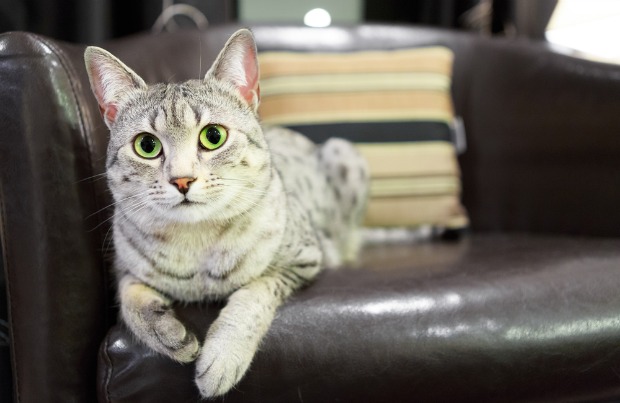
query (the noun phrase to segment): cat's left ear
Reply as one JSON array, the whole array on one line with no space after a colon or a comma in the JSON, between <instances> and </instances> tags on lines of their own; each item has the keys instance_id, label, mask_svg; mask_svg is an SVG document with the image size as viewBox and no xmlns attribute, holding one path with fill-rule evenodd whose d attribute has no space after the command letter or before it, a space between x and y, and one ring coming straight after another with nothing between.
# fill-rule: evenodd
<instances>
[{"instance_id":1,"label":"cat's left ear","mask_svg":"<svg viewBox=\"0 0 620 403\"><path fill-rule=\"evenodd\" d=\"M86 67L92 90L98 102L103 117L105 122L108 127L115 121L119 105L123 98L128 95L131 91L148 89L143 79L134 72L117 58L105 50L97 47L90 46L85 51L84 55Z\"/></svg>"},{"instance_id":2,"label":"cat's left ear","mask_svg":"<svg viewBox=\"0 0 620 403\"><path fill-rule=\"evenodd\" d=\"M259 77L259 69L256 44L252 32L247 29L240 29L231 36L217 58L213 65L206 75L205 80L210 76L213 76L220 80L227 81L233 84L238 90L248 104L256 111L260 100Z\"/></svg>"}]
</instances>

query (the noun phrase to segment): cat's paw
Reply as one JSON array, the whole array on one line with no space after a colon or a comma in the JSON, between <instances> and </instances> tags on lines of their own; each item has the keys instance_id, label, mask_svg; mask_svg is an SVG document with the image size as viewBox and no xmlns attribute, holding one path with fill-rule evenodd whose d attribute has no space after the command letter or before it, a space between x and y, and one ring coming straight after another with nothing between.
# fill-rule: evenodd
<instances>
[{"instance_id":1,"label":"cat's paw","mask_svg":"<svg viewBox=\"0 0 620 403\"><path fill-rule=\"evenodd\" d=\"M141 308L137 315L128 315L130 319L133 316L133 320L129 319L128 323L136 335L152 349L165 355L179 362L185 363L194 361L198 356L200 352L200 345L198 340L194 334L186 329L186 327L175 317L173 309L167 305L154 301L151 303ZM129 318L125 315L126 321Z\"/></svg>"},{"instance_id":2,"label":"cat's paw","mask_svg":"<svg viewBox=\"0 0 620 403\"><path fill-rule=\"evenodd\" d=\"M185 363L195 361L200 352L200 346L198 340L194 334L186 329L186 327L175 317L172 309L168 308L157 312L158 317L153 323L153 332L166 350L165 354L177 361Z\"/></svg>"},{"instance_id":3,"label":"cat's paw","mask_svg":"<svg viewBox=\"0 0 620 403\"><path fill-rule=\"evenodd\" d=\"M196 364L196 376L195 380L199 390L203 397L208 398L219 396L225 394L239 382L247 370L254 354L254 351L250 351L245 347L232 341L219 338L208 338L203 347L202 352Z\"/></svg>"}]
</instances>

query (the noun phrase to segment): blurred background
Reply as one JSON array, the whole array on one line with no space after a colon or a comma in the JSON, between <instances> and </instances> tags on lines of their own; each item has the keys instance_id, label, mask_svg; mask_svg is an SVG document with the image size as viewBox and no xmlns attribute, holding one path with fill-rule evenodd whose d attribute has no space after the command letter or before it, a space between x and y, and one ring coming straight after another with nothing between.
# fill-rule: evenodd
<instances>
[{"instance_id":1,"label":"blurred background","mask_svg":"<svg viewBox=\"0 0 620 403\"><path fill-rule=\"evenodd\" d=\"M0 31L26 30L73 42L97 43L113 38L151 29L164 9L173 5L182 4L185 16L176 17L173 25L194 24L196 12L205 16L211 24L235 22L246 23L303 23L305 16L308 23L324 24L327 20L334 24L348 24L364 22L404 22L509 35L523 34L540 36L557 1L502 0L272 0L135 0L0 0ZM314 14L308 12L315 9L325 10Z\"/></svg>"},{"instance_id":2,"label":"blurred background","mask_svg":"<svg viewBox=\"0 0 620 403\"><path fill-rule=\"evenodd\" d=\"M524 35L541 37L557 1L553 0L340 0L179 0L60 0L0 0L0 31L23 30L34 32L69 41L85 43L99 43L109 39L151 29L164 9L173 5L183 4L182 9L184 16L175 17L174 26L195 24L198 13L205 15L211 25L232 22L247 23L304 23L304 18L309 25L340 24L350 24L364 22L405 22L503 35ZM312 13L307 13L315 9L324 10Z\"/></svg>"},{"instance_id":3,"label":"blurred background","mask_svg":"<svg viewBox=\"0 0 620 403\"><path fill-rule=\"evenodd\" d=\"M479 34L546 40L579 56L617 63L620 59L620 48L613 44L620 34L620 1L616 0L340 0L77 0L0 0L0 32L19 30L34 32L67 41L89 44L99 44L111 39L149 30L159 31L191 27L203 28L210 24L235 23L250 25L264 23L301 24L318 27L334 24L379 23L409 23L475 32Z\"/></svg>"}]
</instances>

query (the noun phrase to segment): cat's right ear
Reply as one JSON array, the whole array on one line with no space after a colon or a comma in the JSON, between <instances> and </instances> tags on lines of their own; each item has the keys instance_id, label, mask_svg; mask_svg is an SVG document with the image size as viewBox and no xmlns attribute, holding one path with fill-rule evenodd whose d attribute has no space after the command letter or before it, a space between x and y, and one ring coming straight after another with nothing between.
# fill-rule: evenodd
<instances>
[{"instance_id":1,"label":"cat's right ear","mask_svg":"<svg viewBox=\"0 0 620 403\"><path fill-rule=\"evenodd\" d=\"M90 82L91 88L98 102L101 113L107 126L110 127L115 121L118 110L118 106L124 97L133 91L147 89L145 81L118 59L110 53L100 48L91 46L86 48L84 56L87 71Z\"/></svg>"}]
</instances>

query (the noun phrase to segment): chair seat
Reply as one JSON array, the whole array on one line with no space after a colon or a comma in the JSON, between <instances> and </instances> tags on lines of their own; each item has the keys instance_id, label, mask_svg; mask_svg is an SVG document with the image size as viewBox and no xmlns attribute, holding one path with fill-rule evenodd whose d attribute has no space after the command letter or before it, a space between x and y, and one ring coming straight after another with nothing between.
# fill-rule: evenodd
<instances>
[{"instance_id":1,"label":"chair seat","mask_svg":"<svg viewBox=\"0 0 620 403\"><path fill-rule=\"evenodd\" d=\"M536 236L513 234L475 234L455 242L434 242L374 246L366 248L357 267L325 271L314 284L296 294L280 310L245 379L222 401L281 402L530 401L581 401L620 393L620 240ZM101 347L99 365L100 401L127 402L176 402L197 401L199 394L193 383L193 364L179 365L140 346L121 324L112 328ZM202 336L222 306L193 305L175 308L184 322Z\"/></svg>"}]
</instances>

